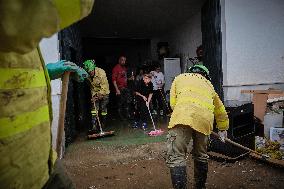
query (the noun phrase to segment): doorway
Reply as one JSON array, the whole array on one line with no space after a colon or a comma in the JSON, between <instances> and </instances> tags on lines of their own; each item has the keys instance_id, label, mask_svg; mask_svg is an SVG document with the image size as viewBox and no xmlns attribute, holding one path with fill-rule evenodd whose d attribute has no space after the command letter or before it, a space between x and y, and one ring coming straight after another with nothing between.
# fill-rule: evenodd
<instances>
[{"instance_id":1,"label":"doorway","mask_svg":"<svg viewBox=\"0 0 284 189\"><path fill-rule=\"evenodd\" d=\"M105 71L107 76L111 93L110 93L109 97L109 101L108 108L110 117L116 114L116 96L114 93L114 89L111 78L112 72L113 67L118 63L118 59L121 54L126 55L127 61L128 75L130 75L132 71L134 74L137 72L138 68L142 66L145 61L150 59L151 55L151 50L150 46L151 44L149 39L134 39L112 38L83 38L82 42L83 48L83 60L90 59L95 59L97 66Z\"/></svg>"}]
</instances>

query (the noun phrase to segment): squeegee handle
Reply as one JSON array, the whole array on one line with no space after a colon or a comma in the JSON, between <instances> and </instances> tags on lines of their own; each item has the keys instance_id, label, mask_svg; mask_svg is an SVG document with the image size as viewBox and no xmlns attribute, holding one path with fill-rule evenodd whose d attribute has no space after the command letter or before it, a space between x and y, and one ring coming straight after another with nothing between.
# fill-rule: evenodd
<instances>
[{"instance_id":1,"label":"squeegee handle","mask_svg":"<svg viewBox=\"0 0 284 189\"><path fill-rule=\"evenodd\" d=\"M258 155L262 156L262 154L255 151L242 145L231 140L227 138L224 139L224 140L229 143L235 146L248 151L252 153L254 153ZM217 134L218 133L213 132L212 133L213 135L219 138L221 137Z\"/></svg>"},{"instance_id":2,"label":"squeegee handle","mask_svg":"<svg viewBox=\"0 0 284 189\"><path fill-rule=\"evenodd\" d=\"M156 128L152 115L148 105L147 104L146 102L146 106L148 110L148 112L150 116L154 129L155 131L156 129Z\"/></svg>"},{"instance_id":3,"label":"squeegee handle","mask_svg":"<svg viewBox=\"0 0 284 189\"><path fill-rule=\"evenodd\" d=\"M96 116L98 123L100 131L100 133L103 133L101 122L99 116L98 112L95 101L92 103L94 103L94 107L96 112Z\"/></svg>"}]
</instances>

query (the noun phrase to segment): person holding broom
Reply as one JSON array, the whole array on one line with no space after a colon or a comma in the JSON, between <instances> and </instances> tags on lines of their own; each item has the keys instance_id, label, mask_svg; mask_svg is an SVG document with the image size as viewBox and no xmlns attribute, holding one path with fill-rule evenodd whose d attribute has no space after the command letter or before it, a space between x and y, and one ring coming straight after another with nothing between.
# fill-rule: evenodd
<instances>
[{"instance_id":1,"label":"person holding broom","mask_svg":"<svg viewBox=\"0 0 284 189\"><path fill-rule=\"evenodd\" d=\"M135 88L135 92L137 104L137 111L135 115L135 121L133 127L134 128L138 128L142 121L142 129L145 130L147 129L147 118L149 115L148 109L150 105L151 100L153 95L153 85L151 81L152 75L150 74L144 74L142 80L138 82Z\"/></svg>"},{"instance_id":2,"label":"person holding broom","mask_svg":"<svg viewBox=\"0 0 284 189\"><path fill-rule=\"evenodd\" d=\"M92 128L93 129L89 130L89 134L92 134L100 132L99 128L98 127L98 121L97 119L99 115L101 119L102 126L105 126L107 114L107 105L109 101L109 84L104 70L98 67L96 67L95 60L87 60L82 64L84 64L84 68L89 74L89 75L88 79L87 79L91 89L92 101L94 105L91 111L92 117ZM100 116L99 114L100 111Z\"/></svg>"},{"instance_id":3,"label":"person holding broom","mask_svg":"<svg viewBox=\"0 0 284 189\"><path fill-rule=\"evenodd\" d=\"M213 129L213 123L215 118L220 137L224 140L227 134L227 130L229 126L229 120L224 105L215 91L210 81L209 72L205 66L201 65L194 65L186 73L178 75L173 81L170 92L170 104L173 110L168 127L169 129L167 137L167 153L166 162L170 170L173 187L176 189L183 189L187 188L186 160L187 148L192 137L193 140L193 146L194 172L194 178L195 184L194 188L200 189L205 187L208 169L208 163L207 146L208 138Z\"/></svg>"}]
</instances>

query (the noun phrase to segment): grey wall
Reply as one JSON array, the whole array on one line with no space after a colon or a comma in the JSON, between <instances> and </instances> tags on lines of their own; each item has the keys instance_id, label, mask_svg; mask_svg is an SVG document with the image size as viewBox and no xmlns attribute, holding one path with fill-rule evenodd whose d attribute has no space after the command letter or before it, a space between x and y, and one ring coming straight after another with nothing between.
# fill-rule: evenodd
<instances>
[{"instance_id":1,"label":"grey wall","mask_svg":"<svg viewBox=\"0 0 284 189\"><path fill-rule=\"evenodd\" d=\"M201 13L200 11L190 17L189 17L185 23L181 25L178 25L174 28L168 33L164 34L161 34L161 36L153 38L151 42L151 51L152 57L153 59L157 59L157 52L156 54L157 46L157 42L162 41L168 42L169 44L170 52L171 56L175 56L178 55L181 59L182 64L185 65L187 61L190 65L191 65L190 61L188 61L188 57L195 57L196 55L195 51L196 51L197 46L201 45L202 43L201 24ZM184 65L182 68L182 72L184 70L183 69Z\"/></svg>"},{"instance_id":2,"label":"grey wall","mask_svg":"<svg viewBox=\"0 0 284 189\"><path fill-rule=\"evenodd\" d=\"M51 80L51 84L52 104L53 113L52 130L52 145L55 150L56 145L57 129L58 126L60 97L61 93L61 79ZM56 34L52 36L53 37L43 39L40 43L40 48L45 64L49 63L53 63L56 62L60 59L59 50L58 34Z\"/></svg>"},{"instance_id":3,"label":"grey wall","mask_svg":"<svg viewBox=\"0 0 284 189\"><path fill-rule=\"evenodd\" d=\"M243 89L267 89L271 87L284 89L284 10L284 0L250 0L226 1L222 0L222 21L223 42L223 71L224 77L223 81L224 87L224 94L225 100L228 105L243 103L252 99L249 95L241 95L240 92Z\"/></svg>"}]
</instances>

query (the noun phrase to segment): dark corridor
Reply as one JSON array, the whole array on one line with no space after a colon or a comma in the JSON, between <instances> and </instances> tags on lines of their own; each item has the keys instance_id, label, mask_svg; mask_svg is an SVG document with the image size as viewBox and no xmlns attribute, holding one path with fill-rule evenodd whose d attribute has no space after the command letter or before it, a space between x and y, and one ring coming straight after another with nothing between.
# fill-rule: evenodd
<instances>
[{"instance_id":1,"label":"dark corridor","mask_svg":"<svg viewBox=\"0 0 284 189\"><path fill-rule=\"evenodd\" d=\"M83 60L90 59L95 59L97 66L105 70L109 83L111 94L109 95L110 99L108 106L110 114L115 114L115 110L114 110L116 106L114 90L111 80L111 75L113 67L118 63L118 59L121 54L125 55L127 59L127 63L128 71L136 73L137 72L137 68L141 66L146 60L150 59L150 40L146 39L130 39L108 38L83 38L82 42L83 50Z\"/></svg>"}]
</instances>

